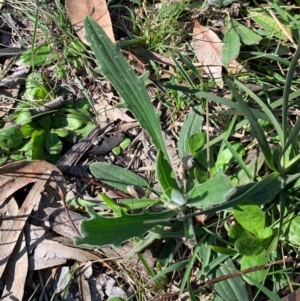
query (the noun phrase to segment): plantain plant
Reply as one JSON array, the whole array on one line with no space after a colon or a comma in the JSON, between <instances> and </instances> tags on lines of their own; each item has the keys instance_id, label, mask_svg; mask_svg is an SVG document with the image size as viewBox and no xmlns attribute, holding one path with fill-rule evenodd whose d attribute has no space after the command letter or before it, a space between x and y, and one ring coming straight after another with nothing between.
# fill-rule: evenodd
<instances>
[{"instance_id":1,"label":"plantain plant","mask_svg":"<svg viewBox=\"0 0 300 301\"><path fill-rule=\"evenodd\" d=\"M197 244L197 235L206 233L202 227L194 228L191 217L200 214L209 214L228 210L233 207L235 211L249 204L255 207L254 212L264 213L258 207L268 204L279 195L281 216L278 228L277 235L267 228L265 236L249 234L249 228L243 232L245 236L262 241L261 248L266 252L266 241L272 241L273 249L276 248L276 242L283 237L285 203L288 193L287 186L299 187L298 182L294 183L300 176L294 169L300 158L298 144L294 143L299 131L300 125L299 119L292 130L287 125L287 109L292 99L300 96L298 92L290 94L291 79L300 55L300 46L290 65L283 98L267 107L261 99L238 80L227 78L226 83L232 93L233 102L209 93L194 86L186 87L171 85L167 87L192 96L202 101L209 100L226 106L236 111L236 115L241 114L247 117L236 124L235 117L228 125L224 133L208 142L201 130L203 120L202 105L197 104L187 116L181 130L178 148L180 158L184 161L188 156L192 157L194 163L186 172L186 187L179 184L171 165L162 136L158 114L155 110L145 87L146 74L138 77L127 62L116 45L109 40L104 32L88 15L84 22L86 38L100 66L96 70L108 78L124 101L120 106L130 110L151 139L157 151L156 162L156 176L162 192L157 194L157 200L145 198L122 200L117 204L102 192L102 199L112 212L109 216L100 215L90 206L86 207L90 218L82 222L81 229L83 236L75 238L75 244L91 248L111 245L118 247L124 242L135 237L140 238L133 251L138 252L155 239L167 237L185 236L188 243ZM126 193L129 185L149 188L149 183L141 177L126 169L105 163L97 162L90 164L90 171L96 178L109 185ZM246 153L241 144L228 142L228 138L234 129L236 131L249 123L263 155L259 155L256 162L246 164L242 157ZM279 137L280 146L274 149L269 146L267 138L258 119L272 123ZM251 109L243 100L236 87L244 91L260 106L261 110ZM264 162L272 172L257 182L253 180ZM259 281L251 281L251 277L245 276L248 282L254 284L275 300L280 300L259 284L265 274L260 274ZM240 164L240 170L236 177L227 175L229 164L234 161ZM283 103L281 126L271 110ZM202 253L201 248L205 245L202 239L195 248L208 260L210 252ZM193 73L198 71L182 56L182 60ZM225 254L222 258L210 260L225 261L232 266L232 261ZM153 213L148 209L155 206L161 208L159 212ZM207 148L214 156L207 161ZM231 296L230 300L237 300L242 296ZM213 147L222 140L220 149ZM245 288L241 294L248 300ZM235 286L234 282L228 281L227 286ZM184 286L190 272L188 267ZM208 271L212 271L217 265L210 266ZM226 271L219 268L219 275ZM189 77L182 68L183 76ZM238 243L239 237L232 241ZM238 254L237 250L232 249L233 253ZM217 249L219 253L223 250ZM211 172L207 173L208 168Z\"/></svg>"}]
</instances>

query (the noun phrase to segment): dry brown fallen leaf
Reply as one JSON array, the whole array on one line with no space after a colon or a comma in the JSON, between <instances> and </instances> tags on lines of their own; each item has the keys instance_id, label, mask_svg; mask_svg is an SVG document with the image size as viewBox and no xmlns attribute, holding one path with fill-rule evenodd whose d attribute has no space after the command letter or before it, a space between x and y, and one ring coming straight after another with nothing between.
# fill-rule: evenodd
<instances>
[{"instance_id":1,"label":"dry brown fallen leaf","mask_svg":"<svg viewBox=\"0 0 300 301\"><path fill-rule=\"evenodd\" d=\"M89 45L85 38L85 33L83 23L84 19L86 15L90 15L92 19L96 21L98 25L102 28L113 43L115 43L114 35L113 33L112 24L109 11L107 7L106 0L66 0L65 3L68 13L70 19L75 30L81 41L87 45Z\"/></svg>"},{"instance_id":2,"label":"dry brown fallen leaf","mask_svg":"<svg viewBox=\"0 0 300 301\"><path fill-rule=\"evenodd\" d=\"M0 207L6 199L11 196L14 192L27 185L36 182L43 177L44 173L48 170L52 171L51 177L51 181L49 183L53 188L53 189L59 193L61 198L66 195L66 184L63 176L60 170L56 167L51 164L44 161L22 161L18 162L15 162L4 166L0 168L0 193L1 197L0 202Z\"/></svg>"},{"instance_id":3,"label":"dry brown fallen leaf","mask_svg":"<svg viewBox=\"0 0 300 301\"><path fill-rule=\"evenodd\" d=\"M206 73L221 86L223 85L222 74L222 49L223 43L217 35L210 29L206 27L201 25L196 19L194 25L192 41L192 46L195 52L196 56L199 61L203 66Z\"/></svg>"},{"instance_id":4,"label":"dry brown fallen leaf","mask_svg":"<svg viewBox=\"0 0 300 301\"><path fill-rule=\"evenodd\" d=\"M15 286L11 287L12 282L11 277L15 282L14 276L19 272L16 265L11 261L14 261L11 258L12 254L20 253L20 257L23 252L27 252L23 236L23 229L28 218L33 208L40 200L41 196L41 192L43 191L51 172L49 170L43 175L43 179L37 181L27 196L24 202L19 210L15 210L17 214L9 217L13 220L11 224L9 229L4 229L7 231L0 231L4 234L1 240L0 251L0 259L2 263L0 266L0 276L1 278L5 270L10 273L10 277L5 277L5 295L2 295L2 299L7 296L7 300L11 300L12 297L18 300L23 300L18 298L17 299L17 295L23 295L25 280L27 273L28 263L24 266L26 269L22 271L21 275L20 275L23 280L23 287L22 282L18 283L17 290ZM14 288L15 291L11 290ZM27 258L24 259L27 261Z\"/></svg>"},{"instance_id":5,"label":"dry brown fallen leaf","mask_svg":"<svg viewBox=\"0 0 300 301\"><path fill-rule=\"evenodd\" d=\"M23 229L29 216L33 209L37 207L40 201L42 192L44 191L46 184L50 185L59 193L60 198L64 199L66 194L66 185L62 174L56 167L49 163L41 161L37 161L27 162L25 161L12 163L0 168L0 203L2 223L0 230L0 263L0 277L4 276L4 296L2 293L2 299L6 297L14 297L18 300L22 300L23 290L27 273L28 262L27 255L24 255L27 251L24 240ZM17 206L12 194L29 183L35 183L22 204L19 210ZM12 284L11 279L14 280Z\"/></svg>"},{"instance_id":6,"label":"dry brown fallen leaf","mask_svg":"<svg viewBox=\"0 0 300 301\"><path fill-rule=\"evenodd\" d=\"M21 300L23 299L25 283L27 275L28 267L28 258L26 245L25 236L22 230L19 238L7 264L6 269L4 275L5 282L5 286L3 291L1 300L5 301L12 300L11 297L12 296L17 300ZM18 206L16 200L12 197L7 200L7 201L0 209L1 216L11 217L12 218L3 219L1 226L2 229L10 229L13 223L13 219L18 213ZM1 235L0 239L1 245L6 238Z\"/></svg>"},{"instance_id":7,"label":"dry brown fallen leaf","mask_svg":"<svg viewBox=\"0 0 300 301\"><path fill-rule=\"evenodd\" d=\"M72 259L80 262L93 261L99 261L100 259L98 256L94 255L88 251L63 245L56 241L51 240L45 239L39 243L35 249L33 254L30 258L29 263L29 270L38 270L56 266L61 264L65 264L67 260Z\"/></svg>"}]
</instances>

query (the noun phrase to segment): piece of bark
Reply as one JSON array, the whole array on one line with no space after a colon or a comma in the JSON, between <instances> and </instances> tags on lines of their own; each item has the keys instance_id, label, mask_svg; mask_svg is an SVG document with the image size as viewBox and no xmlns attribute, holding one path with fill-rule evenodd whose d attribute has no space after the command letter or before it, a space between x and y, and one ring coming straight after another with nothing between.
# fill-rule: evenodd
<instances>
[{"instance_id":1,"label":"piece of bark","mask_svg":"<svg viewBox=\"0 0 300 301\"><path fill-rule=\"evenodd\" d=\"M101 136L112 128L113 123L110 123L105 127L101 129L99 126L95 126L88 134L87 136L79 140L70 150L65 153L62 157L56 164L57 167L63 172L70 172L71 169L89 149L93 144L94 142L98 140Z\"/></svg>"}]
</instances>

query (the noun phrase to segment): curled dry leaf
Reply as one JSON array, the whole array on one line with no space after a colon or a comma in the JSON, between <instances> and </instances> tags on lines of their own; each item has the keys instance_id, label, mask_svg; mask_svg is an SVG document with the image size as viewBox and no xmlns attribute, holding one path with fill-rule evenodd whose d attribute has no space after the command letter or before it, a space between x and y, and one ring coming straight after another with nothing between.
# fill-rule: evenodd
<instances>
[{"instance_id":1,"label":"curled dry leaf","mask_svg":"<svg viewBox=\"0 0 300 301\"><path fill-rule=\"evenodd\" d=\"M83 43L89 45L85 38L84 24L83 23L85 16L88 15L102 28L113 43L115 42L110 15L107 7L106 0L66 0L65 3L69 16L75 31Z\"/></svg>"},{"instance_id":2,"label":"curled dry leaf","mask_svg":"<svg viewBox=\"0 0 300 301\"><path fill-rule=\"evenodd\" d=\"M222 74L222 49L223 43L215 33L210 29L206 27L201 25L196 19L194 25L192 41L192 46L195 52L196 56L199 61L203 66L206 73L221 86L223 85Z\"/></svg>"},{"instance_id":3,"label":"curled dry leaf","mask_svg":"<svg viewBox=\"0 0 300 301\"><path fill-rule=\"evenodd\" d=\"M16 191L25 186L31 183L34 183L43 178L43 176L47 170L52 171L51 177L51 181L49 183L53 188L55 190L59 193L62 199L66 194L66 184L63 176L60 170L56 167L49 163L42 161L21 161L19 162L15 162L4 166L0 168L0 193L1 197L0 202L0 207L4 201Z\"/></svg>"}]
</instances>

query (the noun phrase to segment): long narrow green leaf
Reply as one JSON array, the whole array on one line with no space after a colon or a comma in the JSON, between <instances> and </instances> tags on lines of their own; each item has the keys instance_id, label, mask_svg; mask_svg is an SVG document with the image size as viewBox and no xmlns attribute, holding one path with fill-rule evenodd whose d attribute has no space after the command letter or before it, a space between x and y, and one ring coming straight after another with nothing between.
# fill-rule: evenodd
<instances>
[{"instance_id":1,"label":"long narrow green leaf","mask_svg":"<svg viewBox=\"0 0 300 301\"><path fill-rule=\"evenodd\" d=\"M86 15L84 22L85 31L87 40L101 66L101 72L109 79L124 101L127 107L133 114L139 122L142 128L146 130L156 148L164 153L166 158L168 158L168 156L162 136L157 113L155 111L145 87L144 80L136 75L131 67L120 52L117 46L111 42L101 27L90 17Z\"/></svg>"},{"instance_id":2,"label":"long narrow green leaf","mask_svg":"<svg viewBox=\"0 0 300 301\"><path fill-rule=\"evenodd\" d=\"M256 138L257 138L260 147L265 157L266 161L268 165L273 171L277 171L277 167L274 166L273 162L273 158L271 150L263 131L259 124L257 120L254 116L233 85L230 80L227 79L226 82L229 88L233 94L235 98L239 104L241 108L246 115L251 125Z\"/></svg>"},{"instance_id":3,"label":"long narrow green leaf","mask_svg":"<svg viewBox=\"0 0 300 301\"><path fill-rule=\"evenodd\" d=\"M286 81L284 89L283 98L282 120L282 124L283 134L284 135L282 147L286 148L285 147L288 133L288 104L290 91L292 82L294 77L294 73L296 68L298 64L298 61L300 57L300 44L299 42L298 47L296 53L295 53L290 65L287 75ZM286 150L282 153L283 163L282 161L283 168L285 168L288 162L288 157L289 155L287 151L288 149L284 149Z\"/></svg>"},{"instance_id":4,"label":"long narrow green leaf","mask_svg":"<svg viewBox=\"0 0 300 301\"><path fill-rule=\"evenodd\" d=\"M200 89L195 89L187 87L183 87L174 85L165 85L166 88L173 89L187 93L189 93L193 94L197 97L201 98L202 97L209 100L222 104L230 108L238 110L237 114L242 115L244 115L244 113L241 109L240 105L239 104L213 94L199 90ZM264 114L264 113L251 108L250 109L254 116L258 119L266 120L266 121L270 122L270 121L266 114Z\"/></svg>"},{"instance_id":5,"label":"long narrow green leaf","mask_svg":"<svg viewBox=\"0 0 300 301\"><path fill-rule=\"evenodd\" d=\"M180 294L182 293L186 285L189 281L192 269L194 266L196 259L196 258L201 247L201 246L207 237L207 235L204 235L199 242L193 251L192 257L191 257L189 262L186 268L180 287Z\"/></svg>"},{"instance_id":6,"label":"long narrow green leaf","mask_svg":"<svg viewBox=\"0 0 300 301\"><path fill-rule=\"evenodd\" d=\"M241 157L237 152L227 140L224 140L224 142L226 145L228 149L229 149L233 156L245 172L250 180L254 179L250 171L245 163Z\"/></svg>"},{"instance_id":7,"label":"long narrow green leaf","mask_svg":"<svg viewBox=\"0 0 300 301\"><path fill-rule=\"evenodd\" d=\"M127 193L127 187L130 185L134 185L138 187L148 187L148 182L144 179L138 175L131 171L121 167L112 164L101 162L95 162L89 165L90 170L94 177L100 180L104 183L122 191Z\"/></svg>"},{"instance_id":8,"label":"long narrow green leaf","mask_svg":"<svg viewBox=\"0 0 300 301\"><path fill-rule=\"evenodd\" d=\"M287 140L284 145L284 146L279 156L279 161L282 158L288 149L298 136L299 135L300 127L300 119L298 118L295 125L294 126ZM285 168L287 168L290 164L290 162L286 162L285 164Z\"/></svg>"},{"instance_id":9,"label":"long narrow green leaf","mask_svg":"<svg viewBox=\"0 0 300 301\"><path fill-rule=\"evenodd\" d=\"M233 82L248 94L251 98L257 102L259 106L260 106L268 117L271 123L275 128L276 131L280 138L281 144L282 146L283 144L283 132L281 127L279 123L274 115L267 105L253 92L247 87L242 83L235 78Z\"/></svg>"}]
</instances>

